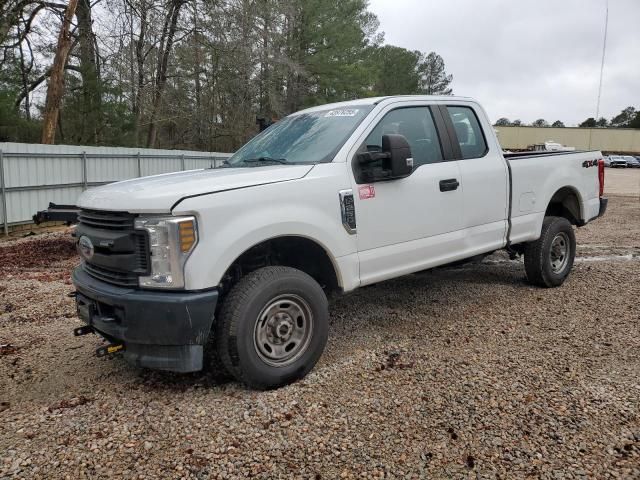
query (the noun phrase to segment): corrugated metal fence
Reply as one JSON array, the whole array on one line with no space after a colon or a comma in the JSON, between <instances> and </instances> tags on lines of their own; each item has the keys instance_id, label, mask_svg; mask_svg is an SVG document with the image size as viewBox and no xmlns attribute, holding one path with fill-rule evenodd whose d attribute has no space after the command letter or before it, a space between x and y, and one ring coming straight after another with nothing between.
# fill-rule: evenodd
<instances>
[{"instance_id":1,"label":"corrugated metal fence","mask_svg":"<svg viewBox=\"0 0 640 480\"><path fill-rule=\"evenodd\" d=\"M108 147L94 147L6 143L0 143L0 219L6 235L9 225L29 223L34 212L47 208L49 202L60 204L75 204L79 195L84 189L117 181L138 177L184 170L217 167L232 154L223 153Z\"/></svg>"}]
</instances>

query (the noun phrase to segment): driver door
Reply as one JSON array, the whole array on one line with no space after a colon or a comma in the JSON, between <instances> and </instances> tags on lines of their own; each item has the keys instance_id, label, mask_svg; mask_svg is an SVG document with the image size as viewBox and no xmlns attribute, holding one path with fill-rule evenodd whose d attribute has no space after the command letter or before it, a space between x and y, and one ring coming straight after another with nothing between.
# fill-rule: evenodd
<instances>
[{"instance_id":1,"label":"driver door","mask_svg":"<svg viewBox=\"0 0 640 480\"><path fill-rule=\"evenodd\" d=\"M414 164L413 172L405 178L367 183L358 183L359 176L356 169L361 168L356 158L353 163L354 173L353 177L355 209L357 217L357 239L361 286L445 263L462 250L463 204L459 161L448 161L436 124L443 124L439 110L424 106L391 107L382 112L378 122L366 133L358 151L382 151L382 136L386 134L399 134L405 136L410 146Z\"/></svg>"}]
</instances>

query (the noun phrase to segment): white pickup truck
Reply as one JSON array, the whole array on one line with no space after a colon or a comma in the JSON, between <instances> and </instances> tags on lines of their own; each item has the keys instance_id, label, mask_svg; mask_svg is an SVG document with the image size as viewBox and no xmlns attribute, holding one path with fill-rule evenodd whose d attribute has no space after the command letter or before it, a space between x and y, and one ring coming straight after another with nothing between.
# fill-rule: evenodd
<instances>
[{"instance_id":1,"label":"white pickup truck","mask_svg":"<svg viewBox=\"0 0 640 480\"><path fill-rule=\"evenodd\" d=\"M288 116L249 141L220 168L173 173L126 181L88 190L79 198L80 216L75 233L83 262L73 272L78 312L86 324L74 334L98 333L111 343L97 350L100 356L122 350L126 359L139 366L182 372L197 371L212 362L252 388L274 388L305 376L320 358L328 337L328 291L348 292L362 286L504 249L523 258L528 281L543 287L561 286L572 268L576 247L573 226L579 227L603 214L608 202L603 196L604 168L601 152L544 152L504 155L482 107L472 99L455 97L397 96L365 99L311 108Z\"/></svg>"}]
</instances>

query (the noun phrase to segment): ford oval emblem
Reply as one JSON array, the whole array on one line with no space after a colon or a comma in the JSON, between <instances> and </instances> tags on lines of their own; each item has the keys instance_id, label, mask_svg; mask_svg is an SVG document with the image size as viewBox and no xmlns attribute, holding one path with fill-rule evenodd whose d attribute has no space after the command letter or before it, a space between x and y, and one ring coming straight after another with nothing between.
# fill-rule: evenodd
<instances>
[{"instance_id":1,"label":"ford oval emblem","mask_svg":"<svg viewBox=\"0 0 640 480\"><path fill-rule=\"evenodd\" d=\"M94 254L94 246L92 242L89 237L84 235L79 238L78 246L80 253L86 260L91 260Z\"/></svg>"}]
</instances>

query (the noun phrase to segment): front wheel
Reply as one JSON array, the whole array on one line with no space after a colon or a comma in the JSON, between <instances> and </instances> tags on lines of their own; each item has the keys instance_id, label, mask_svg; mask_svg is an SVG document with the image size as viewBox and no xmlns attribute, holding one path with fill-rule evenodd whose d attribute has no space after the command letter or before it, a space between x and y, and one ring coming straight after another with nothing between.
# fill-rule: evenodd
<instances>
[{"instance_id":1,"label":"front wheel","mask_svg":"<svg viewBox=\"0 0 640 480\"><path fill-rule=\"evenodd\" d=\"M302 271L290 267L274 266L259 269L242 278L232 289L223 304L216 333L217 351L226 369L238 380L253 388L262 389L274 388L285 385L305 376L315 365L323 352L328 336L328 303L324 291L314 279Z\"/></svg>"},{"instance_id":2,"label":"front wheel","mask_svg":"<svg viewBox=\"0 0 640 480\"><path fill-rule=\"evenodd\" d=\"M526 244L524 254L524 261L527 278L532 284L543 287L553 287L560 286L568 276L572 268L575 259L576 245L575 235L571 224L566 218L549 216L544 219L540 239Z\"/></svg>"}]
</instances>

